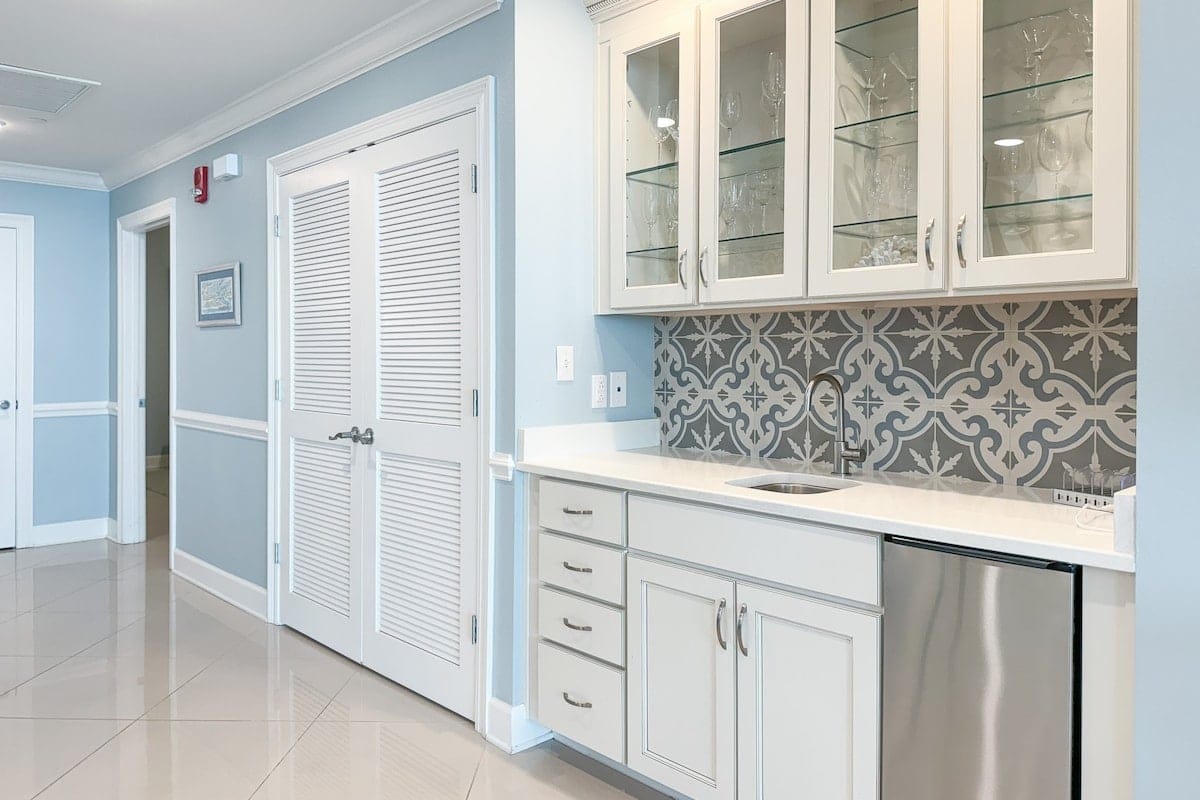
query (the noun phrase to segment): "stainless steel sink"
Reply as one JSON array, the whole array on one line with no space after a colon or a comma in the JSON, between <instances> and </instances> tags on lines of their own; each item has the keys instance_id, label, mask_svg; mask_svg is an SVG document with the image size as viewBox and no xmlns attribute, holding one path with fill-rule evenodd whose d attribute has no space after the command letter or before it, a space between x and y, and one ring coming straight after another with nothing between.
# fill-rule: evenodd
<instances>
[{"instance_id":1,"label":"stainless steel sink","mask_svg":"<svg viewBox=\"0 0 1200 800\"><path fill-rule=\"evenodd\" d=\"M826 486L819 486L796 482L770 482L761 484L748 486L748 488L777 493L801 495L818 494L839 490L844 487Z\"/></svg>"}]
</instances>

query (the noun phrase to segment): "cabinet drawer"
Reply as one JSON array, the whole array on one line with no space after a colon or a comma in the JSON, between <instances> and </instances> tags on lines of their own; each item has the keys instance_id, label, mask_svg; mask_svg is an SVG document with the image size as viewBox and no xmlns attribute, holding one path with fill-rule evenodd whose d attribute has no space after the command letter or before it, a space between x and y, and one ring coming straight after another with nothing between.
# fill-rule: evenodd
<instances>
[{"instance_id":1,"label":"cabinet drawer","mask_svg":"<svg viewBox=\"0 0 1200 800\"><path fill-rule=\"evenodd\" d=\"M624 641L624 613L617 609L550 589L543 586L538 590L538 632L540 636L623 667L625 662Z\"/></svg>"},{"instance_id":2,"label":"cabinet drawer","mask_svg":"<svg viewBox=\"0 0 1200 800\"><path fill-rule=\"evenodd\" d=\"M880 536L762 515L737 512L643 496L629 498L629 548L709 567L727 573L739 574L823 594L842 597L872 605L880 605Z\"/></svg>"},{"instance_id":3,"label":"cabinet drawer","mask_svg":"<svg viewBox=\"0 0 1200 800\"><path fill-rule=\"evenodd\" d=\"M624 544L625 535L624 524L623 492L571 483L543 479L539 482L538 497L538 522L541 527L616 545Z\"/></svg>"},{"instance_id":4,"label":"cabinet drawer","mask_svg":"<svg viewBox=\"0 0 1200 800\"><path fill-rule=\"evenodd\" d=\"M541 581L620 606L624 606L624 552L548 533L542 532L539 537L538 577Z\"/></svg>"},{"instance_id":5,"label":"cabinet drawer","mask_svg":"<svg viewBox=\"0 0 1200 800\"><path fill-rule=\"evenodd\" d=\"M538 673L537 677L538 721L551 729L618 762L623 762L625 755L625 704L623 671L568 652L543 642L538 644Z\"/></svg>"}]
</instances>

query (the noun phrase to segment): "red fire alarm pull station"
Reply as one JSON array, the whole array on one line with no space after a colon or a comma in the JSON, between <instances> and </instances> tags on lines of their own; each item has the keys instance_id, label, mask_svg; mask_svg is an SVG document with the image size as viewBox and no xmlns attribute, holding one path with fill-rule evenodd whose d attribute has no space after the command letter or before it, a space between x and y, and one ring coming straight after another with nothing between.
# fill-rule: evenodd
<instances>
[{"instance_id":1,"label":"red fire alarm pull station","mask_svg":"<svg viewBox=\"0 0 1200 800\"><path fill-rule=\"evenodd\" d=\"M208 199L208 190L209 166L199 166L194 169L194 175L193 198L196 203L206 203Z\"/></svg>"}]
</instances>

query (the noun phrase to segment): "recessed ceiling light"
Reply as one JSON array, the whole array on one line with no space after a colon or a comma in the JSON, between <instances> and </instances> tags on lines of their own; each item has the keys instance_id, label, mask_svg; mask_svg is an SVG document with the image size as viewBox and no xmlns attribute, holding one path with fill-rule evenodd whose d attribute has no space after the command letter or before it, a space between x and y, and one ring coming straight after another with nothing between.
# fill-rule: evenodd
<instances>
[{"instance_id":1,"label":"recessed ceiling light","mask_svg":"<svg viewBox=\"0 0 1200 800\"><path fill-rule=\"evenodd\" d=\"M995 140L994 144L999 147L1008 148L1016 147L1024 144L1025 140L1021 138L1017 138L1003 138Z\"/></svg>"},{"instance_id":2,"label":"recessed ceiling light","mask_svg":"<svg viewBox=\"0 0 1200 800\"><path fill-rule=\"evenodd\" d=\"M7 126L7 122L3 120L0 120L0 129L2 129Z\"/></svg>"}]
</instances>

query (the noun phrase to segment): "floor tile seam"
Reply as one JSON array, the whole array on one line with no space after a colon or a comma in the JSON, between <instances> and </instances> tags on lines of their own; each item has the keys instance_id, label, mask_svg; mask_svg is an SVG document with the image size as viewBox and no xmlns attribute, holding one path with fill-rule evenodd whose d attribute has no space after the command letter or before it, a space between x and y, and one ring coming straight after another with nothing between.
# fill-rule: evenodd
<instances>
[{"instance_id":1,"label":"floor tile seam","mask_svg":"<svg viewBox=\"0 0 1200 800\"><path fill-rule=\"evenodd\" d=\"M19 689L47 672L60 666L71 660L81 656L87 651L104 641L115 636L126 627L134 624L139 620L134 620L127 625L86 645L74 653L64 656L57 655L45 656L18 654L14 657L24 657L35 658L44 657L61 659L54 664L26 680L12 687L7 691L0 694L1 698Z\"/></svg>"},{"instance_id":2,"label":"floor tile seam","mask_svg":"<svg viewBox=\"0 0 1200 800\"><path fill-rule=\"evenodd\" d=\"M86 754L74 764L33 796L32 800L42 796L55 785L72 772L131 727L137 720L100 720L102 721L127 722L122 727L92 750Z\"/></svg>"},{"instance_id":3,"label":"floor tile seam","mask_svg":"<svg viewBox=\"0 0 1200 800\"><path fill-rule=\"evenodd\" d=\"M59 612L54 612L46 609L46 606L66 599L108 580L107 578L99 579L80 588L42 603L23 613L29 613L39 610L45 610L49 613L90 613L86 611L78 612L67 611Z\"/></svg>"}]
</instances>

